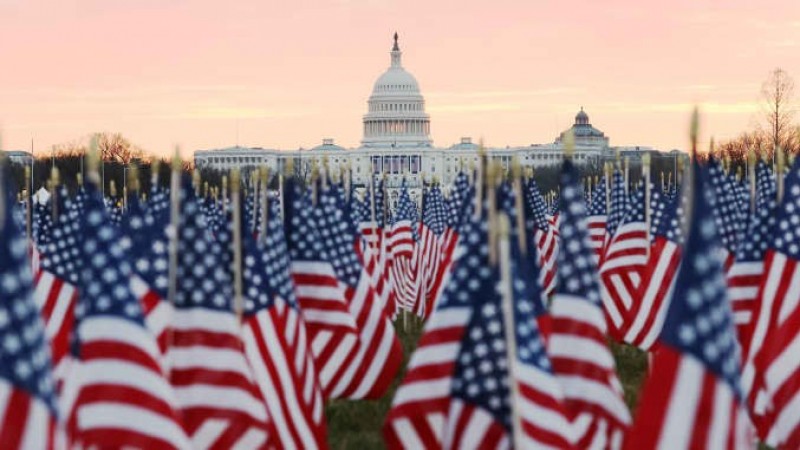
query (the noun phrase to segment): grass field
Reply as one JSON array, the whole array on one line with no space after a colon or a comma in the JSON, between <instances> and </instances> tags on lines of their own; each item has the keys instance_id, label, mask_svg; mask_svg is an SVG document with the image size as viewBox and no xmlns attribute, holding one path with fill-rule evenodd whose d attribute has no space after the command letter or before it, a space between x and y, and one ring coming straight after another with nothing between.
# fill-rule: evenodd
<instances>
[{"instance_id":1,"label":"grass field","mask_svg":"<svg viewBox=\"0 0 800 450\"><path fill-rule=\"evenodd\" d=\"M383 449L381 429L396 389L402 379L404 372L400 372L389 391L382 399L366 401L330 401L326 408L328 423L329 440L334 449ZM612 350L616 359L619 376L625 392L625 399L631 409L635 406L638 396L639 388L645 376L647 360L644 353L632 347L612 344ZM402 321L398 321L397 329L404 348L405 367L422 331L422 322L410 316L404 329Z\"/></svg>"}]
</instances>

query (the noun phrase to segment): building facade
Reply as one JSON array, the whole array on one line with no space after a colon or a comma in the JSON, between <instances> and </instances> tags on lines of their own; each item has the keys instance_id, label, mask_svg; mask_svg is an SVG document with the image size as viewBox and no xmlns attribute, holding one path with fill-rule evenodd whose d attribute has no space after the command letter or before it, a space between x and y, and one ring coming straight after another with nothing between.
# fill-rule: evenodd
<instances>
[{"instance_id":1,"label":"building facade","mask_svg":"<svg viewBox=\"0 0 800 450\"><path fill-rule=\"evenodd\" d=\"M365 185L371 177L386 176L390 186L397 186L404 179L414 194L424 181L437 180L444 184L450 184L461 169L477 163L479 145L469 137L461 138L460 142L446 147L435 147L431 138L430 117L425 110L425 101L416 78L403 67L401 52L396 32L390 55L390 66L376 81L367 102L367 111L363 118L363 137L359 147L347 149L334 143L333 139L323 139L322 144L310 149L289 150L239 147L194 151L195 167L221 170L244 169L265 165L272 170L283 170L289 159L297 166L308 168L313 164L327 163L330 170L336 174L342 167L349 167L354 184ZM610 146L609 138L600 130L591 125L588 114L581 107L571 128L575 144L574 160L579 164L602 164L603 160L612 158L617 149ZM538 167L557 164L562 160L564 131L551 143L499 148L485 148L487 156L499 162L507 169L515 156L524 167ZM653 151L646 147L634 147L643 151Z\"/></svg>"}]
</instances>

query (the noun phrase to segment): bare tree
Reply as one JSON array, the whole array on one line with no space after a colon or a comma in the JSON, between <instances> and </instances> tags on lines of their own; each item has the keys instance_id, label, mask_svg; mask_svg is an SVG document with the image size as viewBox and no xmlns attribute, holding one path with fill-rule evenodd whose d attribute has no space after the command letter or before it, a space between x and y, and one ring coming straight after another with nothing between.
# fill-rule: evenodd
<instances>
[{"instance_id":1,"label":"bare tree","mask_svg":"<svg viewBox=\"0 0 800 450\"><path fill-rule=\"evenodd\" d=\"M792 120L794 113L792 106L794 91L794 82L787 72L780 68L775 68L762 86L762 96L766 110L765 113L770 141L770 148L777 146L787 150L787 144L792 144L794 131L792 125Z\"/></svg>"}]
</instances>

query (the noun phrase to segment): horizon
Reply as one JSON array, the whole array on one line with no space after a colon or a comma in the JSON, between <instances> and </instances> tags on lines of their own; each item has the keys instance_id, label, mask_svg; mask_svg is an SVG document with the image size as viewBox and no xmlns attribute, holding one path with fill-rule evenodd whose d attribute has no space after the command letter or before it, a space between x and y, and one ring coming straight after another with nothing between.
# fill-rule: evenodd
<instances>
[{"instance_id":1,"label":"horizon","mask_svg":"<svg viewBox=\"0 0 800 450\"><path fill-rule=\"evenodd\" d=\"M375 80L388 66L393 32L399 32L404 67L418 79L431 119L431 136L435 147L447 147L468 136L493 148L548 143L573 123L575 113L583 106L594 124L610 138L612 146L640 145L666 151L687 148L689 116L694 105L701 107L704 143L713 135L718 142L732 138L761 122L760 90L770 71L780 66L793 78L800 77L800 2L773 0L768 6L737 0L718 6L713 2L680 2L646 5L628 1L560 5L515 1L492 7L476 2L430 4L419 0L401 3L375 0L266 5L253 1L217 8L212 1L188 2L74 0L67 2L0 0L0 41L17 43L0 48L0 61L12 69L0 84L0 130L5 150L29 150L33 139L35 155L99 131L118 132L151 154L166 156L179 144L185 157L195 150L240 146L293 150L314 147L326 137L347 148L359 147L366 104Z\"/></svg>"}]
</instances>

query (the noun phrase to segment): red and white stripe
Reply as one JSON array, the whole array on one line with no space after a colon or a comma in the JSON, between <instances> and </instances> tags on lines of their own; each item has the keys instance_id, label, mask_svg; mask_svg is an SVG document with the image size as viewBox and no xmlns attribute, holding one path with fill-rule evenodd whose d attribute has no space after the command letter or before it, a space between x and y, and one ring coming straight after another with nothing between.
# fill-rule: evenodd
<instances>
[{"instance_id":1,"label":"red and white stripe","mask_svg":"<svg viewBox=\"0 0 800 450\"><path fill-rule=\"evenodd\" d=\"M166 353L168 345L170 325L172 318L174 309L170 303L166 301L139 276L133 275L130 280L130 287L133 294L139 301L142 307L145 318L145 325L155 337L162 355Z\"/></svg>"},{"instance_id":2,"label":"red and white stripe","mask_svg":"<svg viewBox=\"0 0 800 450\"><path fill-rule=\"evenodd\" d=\"M550 295L554 290L556 286L557 264L558 251L560 242L559 231L559 222L558 215L548 219L548 230L543 230L537 229L534 236L539 255L540 267L540 281L546 295Z\"/></svg>"},{"instance_id":3,"label":"red and white stripe","mask_svg":"<svg viewBox=\"0 0 800 450\"><path fill-rule=\"evenodd\" d=\"M444 444L441 448L452 449L511 449L511 443L505 427L500 423L485 409L476 407L456 398L451 401L446 424Z\"/></svg>"},{"instance_id":4,"label":"red and white stripe","mask_svg":"<svg viewBox=\"0 0 800 450\"><path fill-rule=\"evenodd\" d=\"M188 448L190 443L180 422L174 392L165 378L158 362L160 354L157 344L147 329L129 320L110 316L84 318L76 330L81 343L80 352L81 360L71 364L70 376L66 377L61 402L67 420L73 446L83 447L116 448L129 446L157 449Z\"/></svg>"},{"instance_id":5,"label":"red and white stripe","mask_svg":"<svg viewBox=\"0 0 800 450\"><path fill-rule=\"evenodd\" d=\"M630 414L622 396L622 389L616 375L614 358L607 346L605 337L606 323L602 309L585 299L565 294L555 294L552 306L552 331L546 348L551 359L554 373L564 394L566 407L575 426L576 440L578 448L596 448L593 443L606 442L605 448L620 448L623 437L631 422Z\"/></svg>"},{"instance_id":6,"label":"red and white stripe","mask_svg":"<svg viewBox=\"0 0 800 450\"><path fill-rule=\"evenodd\" d=\"M762 348L761 357L757 359L756 366L763 389L763 403L767 406L760 423L763 428L762 437L768 445L778 448L800 448L800 308L794 308L768 340Z\"/></svg>"},{"instance_id":7,"label":"red and white stripe","mask_svg":"<svg viewBox=\"0 0 800 450\"><path fill-rule=\"evenodd\" d=\"M385 442L388 448L397 449L440 448L443 443L445 425L450 406L452 377L464 330L470 316L471 308L467 307L439 309L429 318L417 349L412 356L402 383L396 392L391 409L383 428Z\"/></svg>"},{"instance_id":8,"label":"red and white stripe","mask_svg":"<svg viewBox=\"0 0 800 450\"><path fill-rule=\"evenodd\" d=\"M691 355L682 355L668 346L662 346L655 354L651 376L646 382L638 408L636 425L626 443L626 449L751 449L756 447L750 428L748 414L739 402L729 384L718 379L715 374L705 369L702 363Z\"/></svg>"},{"instance_id":9,"label":"red and white stripe","mask_svg":"<svg viewBox=\"0 0 800 450\"><path fill-rule=\"evenodd\" d=\"M522 429L520 448L557 448L562 449L571 448L574 444L574 435L571 422L564 406L564 397L559 384L552 373L546 372L532 365L519 362L515 369L515 376L519 394L517 401Z\"/></svg>"},{"instance_id":10,"label":"red and white stripe","mask_svg":"<svg viewBox=\"0 0 800 450\"><path fill-rule=\"evenodd\" d=\"M639 301L634 303L625 320L625 326L621 333L625 342L644 350L650 350L654 345L662 329L681 262L681 249L676 243L661 236L656 236L655 241L651 248L647 263L642 273L642 280L637 297Z\"/></svg>"},{"instance_id":11,"label":"red and white stripe","mask_svg":"<svg viewBox=\"0 0 800 450\"><path fill-rule=\"evenodd\" d=\"M408 220L400 220L393 224L386 237L388 251L391 255L390 269L396 298L398 306L409 311L413 311L420 288L420 281L417 277L415 250L416 245L413 239L412 228L413 224Z\"/></svg>"},{"instance_id":12,"label":"red and white stripe","mask_svg":"<svg viewBox=\"0 0 800 450\"><path fill-rule=\"evenodd\" d=\"M345 290L338 280L330 263L318 261L291 261L291 274L295 287L295 291L309 334L312 350L319 372L319 378L326 398L342 377L354 357L359 344L357 327L345 296Z\"/></svg>"},{"instance_id":13,"label":"red and white stripe","mask_svg":"<svg viewBox=\"0 0 800 450\"><path fill-rule=\"evenodd\" d=\"M634 304L639 302L637 295L641 281L641 273L647 261L649 245L647 237L647 225L643 222L629 222L623 224L618 228L605 252L600 269L600 290L601 296L610 327L610 334L616 338L620 338L620 331L624 324L625 317Z\"/></svg>"},{"instance_id":14,"label":"red and white stripe","mask_svg":"<svg viewBox=\"0 0 800 450\"><path fill-rule=\"evenodd\" d=\"M731 267L727 274L728 294L733 312L733 317L737 332L737 336L741 349L742 359L746 359L749 352L749 347L753 329L754 313L758 300L758 293L764 272L764 261L737 261Z\"/></svg>"},{"instance_id":15,"label":"red and white stripe","mask_svg":"<svg viewBox=\"0 0 800 450\"><path fill-rule=\"evenodd\" d=\"M191 308L177 308L173 314L171 342L166 355L170 367L169 376L182 415L184 428L191 439L191 447L200 449L247 448L267 448L270 425L265 405L244 352L244 348L240 336L240 325L235 315L228 311L217 311L201 307Z\"/></svg>"},{"instance_id":16,"label":"red and white stripe","mask_svg":"<svg viewBox=\"0 0 800 450\"><path fill-rule=\"evenodd\" d=\"M301 314L293 308L288 308L283 299L277 298L273 307L261 310L245 319L242 336L247 356L270 415L274 431L271 441L279 448L291 449L327 449L323 397L305 325Z\"/></svg>"},{"instance_id":17,"label":"red and white stripe","mask_svg":"<svg viewBox=\"0 0 800 450\"><path fill-rule=\"evenodd\" d=\"M38 307L44 323L46 337L50 345L54 376L57 386L60 386L64 378L68 364L70 339L74 326L74 307L78 294L77 289L72 285L46 270L41 270L35 276L33 298Z\"/></svg>"},{"instance_id":18,"label":"red and white stripe","mask_svg":"<svg viewBox=\"0 0 800 450\"><path fill-rule=\"evenodd\" d=\"M41 399L32 396L24 390L15 387L4 379L0 379L0 442L3 448L14 449L22 449L41 450L56 448L57 436L57 418Z\"/></svg>"},{"instance_id":19,"label":"red and white stripe","mask_svg":"<svg viewBox=\"0 0 800 450\"><path fill-rule=\"evenodd\" d=\"M418 293L413 309L414 313L421 317L425 317L428 312L427 308L432 301L431 297L434 294L436 285L438 285L437 276L441 276L439 268L441 263L444 258L443 252L442 241L438 235L437 235L423 223L420 226L420 239L419 244L415 247L416 253L414 258L416 262L416 278L419 282L420 287Z\"/></svg>"},{"instance_id":20,"label":"red and white stripe","mask_svg":"<svg viewBox=\"0 0 800 450\"><path fill-rule=\"evenodd\" d=\"M393 380L402 363L402 348L391 322L385 313L380 302L371 286L368 275L362 270L356 288L345 285L345 295L348 301L350 312L355 319L359 337L358 345L354 352L353 357L345 371L330 390L330 398L346 398L350 399L377 398L383 396Z\"/></svg>"},{"instance_id":21,"label":"red and white stripe","mask_svg":"<svg viewBox=\"0 0 800 450\"><path fill-rule=\"evenodd\" d=\"M769 249L765 257L765 266L763 282L760 287L753 319L753 328L748 355L744 361L741 381L743 390L748 397L748 406L759 429L760 436L764 438L766 429L775 426L759 418L776 406L768 404L766 394L774 397L775 393L763 392L766 387L765 373L770 370L769 359L780 351L770 343L774 340L784 341L785 337L777 334L779 330L786 330L785 325L800 306L800 263L779 252ZM770 348L769 354L762 349Z\"/></svg>"},{"instance_id":22,"label":"red and white stripe","mask_svg":"<svg viewBox=\"0 0 800 450\"><path fill-rule=\"evenodd\" d=\"M587 217L587 222L590 239L590 247L593 251L593 258L596 267L599 267L604 248L606 241L606 229L607 215L591 215Z\"/></svg>"}]
</instances>

